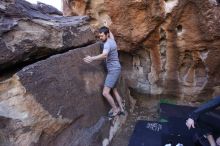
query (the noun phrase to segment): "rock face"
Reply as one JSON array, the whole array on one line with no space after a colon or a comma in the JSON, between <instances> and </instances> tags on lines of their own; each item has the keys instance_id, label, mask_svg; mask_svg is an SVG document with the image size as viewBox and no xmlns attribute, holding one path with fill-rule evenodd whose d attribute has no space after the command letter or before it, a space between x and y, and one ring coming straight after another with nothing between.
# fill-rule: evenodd
<instances>
[{"instance_id":1,"label":"rock face","mask_svg":"<svg viewBox=\"0 0 220 146\"><path fill-rule=\"evenodd\" d=\"M1 83L0 89L1 93L0 112L1 116L8 118L13 127L7 127L12 131L7 131L7 128L1 130L6 131L5 136L9 136L11 144L20 145L30 145L36 143L39 145L50 145L50 141L55 145L64 145L68 146L75 145L94 145L91 143L101 144L103 139L108 138L110 126L110 122L106 118L102 117L106 114L109 107L102 96L102 87L105 74L102 66L99 61L92 65L84 63L82 59L85 55L94 55L99 53L99 44L95 44L84 48L75 49L62 54L55 55L47 59L25 67L11 78ZM126 88L120 88L120 92L129 100L129 94ZM65 138L52 138L60 133ZM123 81L120 81L120 86L124 86ZM99 139L93 139L99 135ZM68 132L69 130L74 131L73 133ZM55 143L52 141L58 141Z\"/></svg>"},{"instance_id":2,"label":"rock face","mask_svg":"<svg viewBox=\"0 0 220 146\"><path fill-rule=\"evenodd\" d=\"M54 15L58 15L62 16L64 14L55 8L49 5L39 2L37 4L37 9L38 9L42 12L46 14Z\"/></svg>"},{"instance_id":3,"label":"rock face","mask_svg":"<svg viewBox=\"0 0 220 146\"><path fill-rule=\"evenodd\" d=\"M119 82L119 90L128 107L133 103L128 88L135 92L141 93L145 95L158 95L166 97L179 97L183 100L205 100L213 95L220 95L220 78L219 74L220 62L220 10L219 1L211 0L202 0L198 1L192 0L129 0L125 1L107 0L63 0L64 15L78 15L74 17L63 17L61 13L54 8L43 4L33 5L23 0L1 0L0 5L0 108L0 145L33 146L86 146L109 145L116 131L127 117L117 116L112 123L105 118L109 105L102 96L102 89L105 72L101 62L97 61L92 64L85 64L82 59L87 55L95 55L100 53L100 44L96 43L95 35L92 30L100 26L107 21L117 41L120 52L120 58L123 68L123 72ZM12 77L7 73L12 72ZM91 26L88 24L89 17Z\"/></svg>"},{"instance_id":4,"label":"rock face","mask_svg":"<svg viewBox=\"0 0 220 146\"><path fill-rule=\"evenodd\" d=\"M0 30L0 47L1 45L0 54L0 70L23 62L31 61L43 58L51 55L56 53L86 45L90 44L95 41L95 38L89 27L86 22L87 18L85 17L70 17L66 18L59 16L52 16L48 14L55 14L54 9L46 9L45 5L39 4L36 6L22 0L8 1L0 1L0 13L1 17Z\"/></svg>"},{"instance_id":5,"label":"rock face","mask_svg":"<svg viewBox=\"0 0 220 146\"><path fill-rule=\"evenodd\" d=\"M1 23L0 24L0 72L4 72L6 76L0 75L0 145L15 146L46 146L44 145L53 146L77 146L95 146L109 143L122 123L126 118L126 116L117 116L113 124L105 117L110 107L106 100L102 96L102 91L105 74L102 62L97 61L92 64L86 64L82 59L87 55L96 55L100 53L100 44L95 42L95 36L91 30L86 17L83 16L69 17L58 16L61 14L53 8L43 4L34 5L22 0L2 0L0 4ZM124 98L127 107L130 107L131 96L123 78L119 79L119 91ZM13 76L8 75L9 71L13 73Z\"/></svg>"},{"instance_id":6,"label":"rock face","mask_svg":"<svg viewBox=\"0 0 220 146\"><path fill-rule=\"evenodd\" d=\"M204 1L197 2L199 1L180 1L169 17L167 22L162 25L160 32L165 31L163 32L164 38L162 39L166 45L166 63L164 69L162 69L167 71L163 73L166 77L165 85L167 86L166 92L172 92L175 87L178 87L177 91L185 96L196 96L206 98L211 97L213 92L214 88L220 85L219 75L216 74L219 72L220 60L220 39L219 41L220 33L220 29L216 26L220 24L219 20L220 16L220 8L217 4L210 1ZM179 86L173 84L172 86L172 82L177 82Z\"/></svg>"},{"instance_id":7,"label":"rock face","mask_svg":"<svg viewBox=\"0 0 220 146\"><path fill-rule=\"evenodd\" d=\"M143 42L150 33L155 30L156 27L160 24L164 14L163 13L162 3L157 0L157 1L150 0L152 1L132 0L125 1L109 0L98 0L94 1L90 0L85 1L83 0L63 0L63 9L64 15L88 15L92 18L90 24L96 28L102 25L105 20L108 24L112 24L111 29L116 38L121 50L130 51L137 48L137 47L141 47L141 42Z\"/></svg>"},{"instance_id":8,"label":"rock face","mask_svg":"<svg viewBox=\"0 0 220 146\"><path fill-rule=\"evenodd\" d=\"M127 65L124 68L124 76L126 76L130 87L138 92L152 95L164 95L168 97L174 96L181 97L188 100L192 98L199 99L206 99L216 93L220 85L219 75L218 75L220 63L220 31L219 27L220 13L220 6L219 1L211 0L203 0L199 1L189 0L154 0L150 1L140 0L133 0L123 1L109 0L87 1L79 0L75 1L69 0L63 0L64 15L81 15L88 14L91 18L90 24L96 28L102 25L104 21L107 21L111 30L115 36L121 52L121 57L122 63ZM128 62L132 66L127 66Z\"/></svg>"}]
</instances>

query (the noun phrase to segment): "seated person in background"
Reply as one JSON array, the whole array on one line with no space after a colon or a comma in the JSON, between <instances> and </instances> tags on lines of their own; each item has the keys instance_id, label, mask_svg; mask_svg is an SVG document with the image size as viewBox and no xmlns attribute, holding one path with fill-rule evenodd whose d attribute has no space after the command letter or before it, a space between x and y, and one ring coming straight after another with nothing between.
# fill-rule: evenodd
<instances>
[{"instance_id":1,"label":"seated person in background","mask_svg":"<svg viewBox=\"0 0 220 146\"><path fill-rule=\"evenodd\" d=\"M192 128L196 128L200 130L203 135L203 136L207 137L208 140L210 145L213 146L220 146L220 124L220 115L210 112L211 111L212 111L219 106L220 106L220 96L218 96L213 99L202 105L192 112L189 116L186 122L186 127L187 125L188 129ZM218 136L216 142L214 139L213 134L217 134Z\"/></svg>"}]
</instances>

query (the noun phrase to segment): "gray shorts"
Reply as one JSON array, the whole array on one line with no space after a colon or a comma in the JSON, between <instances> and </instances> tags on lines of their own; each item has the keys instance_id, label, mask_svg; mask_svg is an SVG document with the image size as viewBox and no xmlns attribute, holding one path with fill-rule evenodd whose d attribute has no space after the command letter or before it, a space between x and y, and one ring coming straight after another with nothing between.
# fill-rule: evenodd
<instances>
[{"instance_id":1,"label":"gray shorts","mask_svg":"<svg viewBox=\"0 0 220 146\"><path fill-rule=\"evenodd\" d=\"M106 86L110 88L114 88L116 85L120 75L121 71L119 68L118 70L114 70L108 71L108 73L105 80L104 86Z\"/></svg>"}]
</instances>

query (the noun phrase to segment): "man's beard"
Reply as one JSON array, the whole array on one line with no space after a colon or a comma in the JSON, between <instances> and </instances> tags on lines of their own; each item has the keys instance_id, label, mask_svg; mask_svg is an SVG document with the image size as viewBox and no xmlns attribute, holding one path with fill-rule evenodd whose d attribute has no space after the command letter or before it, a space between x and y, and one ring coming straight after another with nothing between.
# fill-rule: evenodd
<instances>
[{"instance_id":1,"label":"man's beard","mask_svg":"<svg viewBox=\"0 0 220 146\"><path fill-rule=\"evenodd\" d=\"M104 42L108 41L107 40L107 37L105 40L101 40Z\"/></svg>"}]
</instances>

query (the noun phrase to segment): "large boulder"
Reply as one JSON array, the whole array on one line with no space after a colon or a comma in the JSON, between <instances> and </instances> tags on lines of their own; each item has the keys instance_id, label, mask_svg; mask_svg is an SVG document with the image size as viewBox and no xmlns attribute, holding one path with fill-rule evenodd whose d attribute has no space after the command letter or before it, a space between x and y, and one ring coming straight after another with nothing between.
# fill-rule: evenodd
<instances>
[{"instance_id":1,"label":"large boulder","mask_svg":"<svg viewBox=\"0 0 220 146\"><path fill-rule=\"evenodd\" d=\"M94 44L89 46L72 50L62 54L58 54L46 59L25 67L10 78L0 83L0 116L9 121L8 123L5 123L5 127L1 127L0 131L4 131L1 137L5 137L3 141L12 145L27 146L32 145L53 145L78 146L101 145L104 139L111 140L112 138L110 121L105 116L109 110L109 106L105 99L102 96L102 91L105 74L103 67L100 61L95 62L92 64L86 64L82 59L87 55L95 55L100 53L100 44ZM130 96L123 79L120 79L119 86L119 90L122 95L124 100L128 103ZM121 121L126 117L121 116L116 124L120 125Z\"/></svg>"},{"instance_id":2,"label":"large boulder","mask_svg":"<svg viewBox=\"0 0 220 146\"><path fill-rule=\"evenodd\" d=\"M52 55L56 53L63 52L67 50L76 48L81 46L85 46L91 44L95 42L95 38L87 22L88 18L84 16L78 17L68 17L56 16L48 15L53 12L47 12L44 9L45 5L33 5L26 1L22 0L14 0L8 1L4 0L0 2L0 13L1 17L0 30L0 70L25 62L35 61Z\"/></svg>"},{"instance_id":3,"label":"large boulder","mask_svg":"<svg viewBox=\"0 0 220 146\"><path fill-rule=\"evenodd\" d=\"M61 12L57 9L52 6L45 4L41 2L38 2L36 6L41 12L52 15L58 15L62 16L64 14Z\"/></svg>"}]
</instances>

